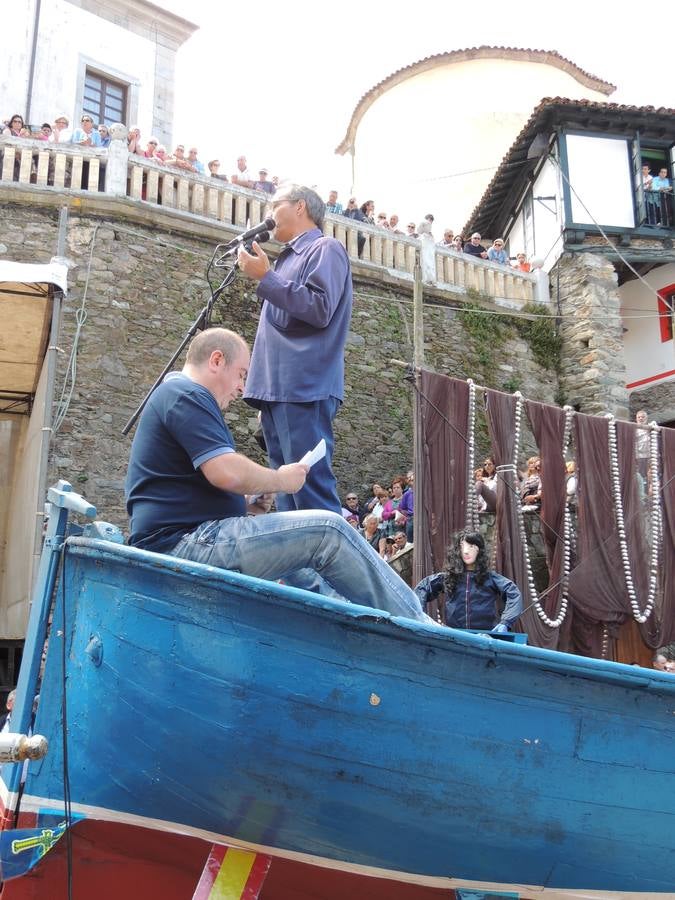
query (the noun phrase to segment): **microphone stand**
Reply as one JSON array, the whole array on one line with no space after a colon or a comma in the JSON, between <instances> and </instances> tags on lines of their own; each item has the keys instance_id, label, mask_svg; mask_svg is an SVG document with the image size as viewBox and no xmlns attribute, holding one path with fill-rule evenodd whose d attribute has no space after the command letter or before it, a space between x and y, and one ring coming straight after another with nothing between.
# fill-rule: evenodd
<instances>
[{"instance_id":1,"label":"microphone stand","mask_svg":"<svg viewBox=\"0 0 675 900\"><path fill-rule=\"evenodd\" d=\"M211 296L187 331L183 339L160 374L151 387L138 407L122 429L122 434L126 436L135 424L153 393L173 366L186 346L199 330L203 330L210 327L211 319L214 305L221 295L232 283L236 276L237 268L236 261L228 270L220 285L214 290L210 280L211 268L225 268L227 259L236 253L240 245L239 241L233 246L221 244L217 245L206 269L206 279L211 289ZM217 261L215 256L222 251L224 251Z\"/></svg>"}]
</instances>

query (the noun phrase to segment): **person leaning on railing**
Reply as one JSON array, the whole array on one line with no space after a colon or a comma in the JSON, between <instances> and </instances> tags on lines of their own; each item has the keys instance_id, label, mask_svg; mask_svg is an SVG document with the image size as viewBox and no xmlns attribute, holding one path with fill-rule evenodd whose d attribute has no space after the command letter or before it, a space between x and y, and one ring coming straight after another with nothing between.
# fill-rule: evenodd
<instances>
[{"instance_id":1,"label":"person leaning on railing","mask_svg":"<svg viewBox=\"0 0 675 900\"><path fill-rule=\"evenodd\" d=\"M53 126L52 133L49 139L50 142L55 143L71 143L72 133L69 126L69 119L64 115L60 115L56 117Z\"/></svg>"}]
</instances>

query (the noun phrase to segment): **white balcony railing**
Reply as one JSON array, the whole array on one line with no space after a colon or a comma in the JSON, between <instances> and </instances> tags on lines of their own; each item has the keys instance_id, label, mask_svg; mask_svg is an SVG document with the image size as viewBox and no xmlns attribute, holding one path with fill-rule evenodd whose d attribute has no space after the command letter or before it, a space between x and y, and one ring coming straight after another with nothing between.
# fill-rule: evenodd
<instances>
[{"instance_id":1,"label":"white balcony railing","mask_svg":"<svg viewBox=\"0 0 675 900\"><path fill-rule=\"evenodd\" d=\"M106 149L93 149L21 139L0 139L0 186L11 184L23 187L125 197L142 204L193 215L237 229L257 224L264 219L269 198L263 194L216 179L186 172L128 153L125 141L115 141ZM524 273L436 246L436 286L462 292L473 289L501 302L516 306L535 301L548 301L548 280L544 273ZM420 241L338 216L327 214L323 233L340 241L354 261L385 269L406 279L412 278Z\"/></svg>"}]
</instances>

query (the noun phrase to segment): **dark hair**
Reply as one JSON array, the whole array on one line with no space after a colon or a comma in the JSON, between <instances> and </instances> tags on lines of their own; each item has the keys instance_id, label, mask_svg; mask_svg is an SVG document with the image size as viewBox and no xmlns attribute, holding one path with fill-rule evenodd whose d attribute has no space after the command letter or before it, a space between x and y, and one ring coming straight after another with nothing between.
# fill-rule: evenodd
<instances>
[{"instance_id":1,"label":"dark hair","mask_svg":"<svg viewBox=\"0 0 675 900\"><path fill-rule=\"evenodd\" d=\"M372 204L374 208L374 201L372 200L367 200L361 205L360 210L364 215L367 215L367 210L368 206Z\"/></svg>"},{"instance_id":2,"label":"dark hair","mask_svg":"<svg viewBox=\"0 0 675 900\"><path fill-rule=\"evenodd\" d=\"M487 557L484 540L480 533L466 530L458 532L454 537L448 552L447 563L445 569L444 585L448 596L452 596L459 580L464 574L466 570L461 554L461 546L462 540L479 548L474 571L476 584L483 584L487 578L489 573Z\"/></svg>"},{"instance_id":3,"label":"dark hair","mask_svg":"<svg viewBox=\"0 0 675 900\"><path fill-rule=\"evenodd\" d=\"M14 119L19 119L21 122L21 128L25 127L25 122L23 117L19 114L13 114L8 121L7 125L11 128L12 123Z\"/></svg>"}]
</instances>

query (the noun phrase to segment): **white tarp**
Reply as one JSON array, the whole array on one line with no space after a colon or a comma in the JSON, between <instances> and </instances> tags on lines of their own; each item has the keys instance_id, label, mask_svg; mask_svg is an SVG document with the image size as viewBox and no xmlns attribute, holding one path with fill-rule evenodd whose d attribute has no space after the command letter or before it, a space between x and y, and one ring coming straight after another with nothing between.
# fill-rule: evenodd
<instances>
[{"instance_id":1,"label":"white tarp","mask_svg":"<svg viewBox=\"0 0 675 900\"><path fill-rule=\"evenodd\" d=\"M65 293L67 292L67 278L68 268L66 264L53 260L47 264L29 264L0 260L0 292L3 283L20 284L53 284L57 286Z\"/></svg>"}]
</instances>

